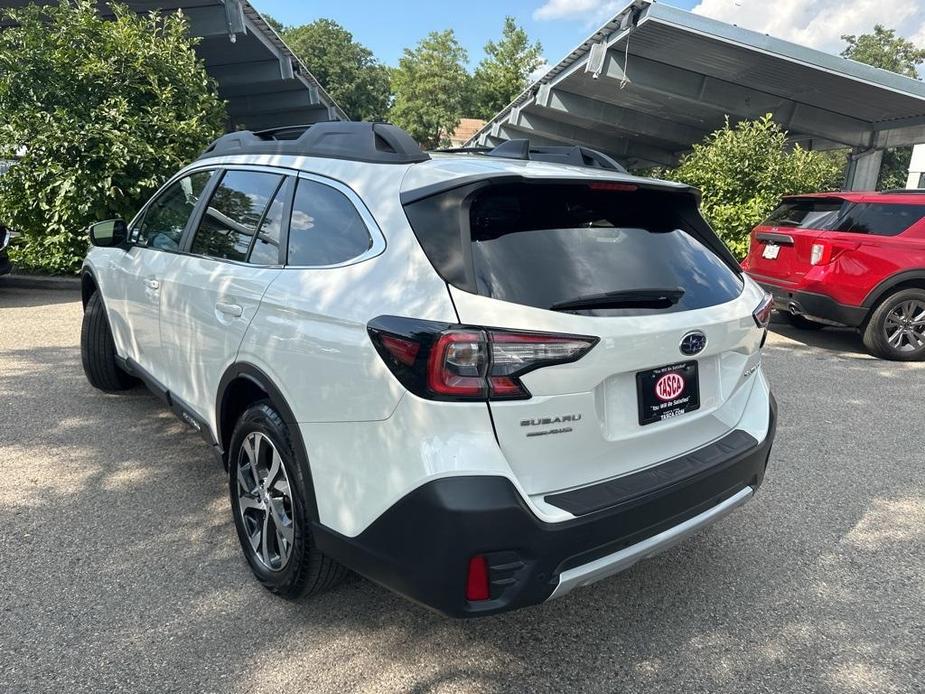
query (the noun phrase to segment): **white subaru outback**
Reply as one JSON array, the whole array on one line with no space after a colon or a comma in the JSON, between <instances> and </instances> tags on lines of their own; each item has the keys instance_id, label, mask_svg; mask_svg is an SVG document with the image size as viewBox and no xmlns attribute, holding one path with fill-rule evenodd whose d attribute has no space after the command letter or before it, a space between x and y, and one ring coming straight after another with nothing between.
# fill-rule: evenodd
<instances>
[{"instance_id":1,"label":"white subaru outback","mask_svg":"<svg viewBox=\"0 0 925 694\"><path fill-rule=\"evenodd\" d=\"M114 392L141 380L208 441L227 467L232 511L241 546L254 574L268 589L288 597L324 590L351 569L447 616L480 616L541 602L620 571L684 538L749 500L762 481L775 431L775 403L760 365L772 303L746 275L698 213L698 193L683 185L635 177L603 154L579 147L531 148L526 141L511 141L493 150L425 154L404 131L388 124L324 123L307 127L227 134L169 181L132 220L96 223L83 271L82 365L92 386Z\"/></svg>"}]
</instances>

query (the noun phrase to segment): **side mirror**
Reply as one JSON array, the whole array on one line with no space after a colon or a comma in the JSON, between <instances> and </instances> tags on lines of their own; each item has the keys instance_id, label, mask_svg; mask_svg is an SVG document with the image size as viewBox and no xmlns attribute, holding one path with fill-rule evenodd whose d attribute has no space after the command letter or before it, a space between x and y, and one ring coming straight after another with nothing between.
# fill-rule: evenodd
<instances>
[{"instance_id":1,"label":"side mirror","mask_svg":"<svg viewBox=\"0 0 925 694\"><path fill-rule=\"evenodd\" d=\"M118 247L123 246L127 243L128 235L127 225L125 221L121 219L115 219L95 223L89 227L89 233L91 242L94 246L103 247Z\"/></svg>"}]
</instances>

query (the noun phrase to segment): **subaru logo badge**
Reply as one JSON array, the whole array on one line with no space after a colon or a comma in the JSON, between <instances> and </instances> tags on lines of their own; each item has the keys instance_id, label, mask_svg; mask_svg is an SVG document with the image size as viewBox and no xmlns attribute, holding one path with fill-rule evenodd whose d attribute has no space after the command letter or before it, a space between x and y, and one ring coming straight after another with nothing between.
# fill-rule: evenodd
<instances>
[{"instance_id":1,"label":"subaru logo badge","mask_svg":"<svg viewBox=\"0 0 925 694\"><path fill-rule=\"evenodd\" d=\"M696 355L704 350L707 344L707 338L702 331L697 330L686 333L680 343L680 350L682 354L690 356Z\"/></svg>"}]
</instances>

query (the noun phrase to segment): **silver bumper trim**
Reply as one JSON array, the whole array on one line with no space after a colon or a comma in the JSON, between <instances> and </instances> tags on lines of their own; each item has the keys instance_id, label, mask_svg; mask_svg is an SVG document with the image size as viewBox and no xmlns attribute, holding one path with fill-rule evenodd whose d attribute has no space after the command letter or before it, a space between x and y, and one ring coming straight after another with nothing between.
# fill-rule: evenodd
<instances>
[{"instance_id":1,"label":"silver bumper trim","mask_svg":"<svg viewBox=\"0 0 925 694\"><path fill-rule=\"evenodd\" d=\"M627 569L639 561L653 556L671 547L716 521L748 501L753 496L754 488L748 486L726 500L687 520L660 533L621 550L588 563L562 572L559 577L559 583L547 600L551 600L563 596L575 588L586 586Z\"/></svg>"}]
</instances>

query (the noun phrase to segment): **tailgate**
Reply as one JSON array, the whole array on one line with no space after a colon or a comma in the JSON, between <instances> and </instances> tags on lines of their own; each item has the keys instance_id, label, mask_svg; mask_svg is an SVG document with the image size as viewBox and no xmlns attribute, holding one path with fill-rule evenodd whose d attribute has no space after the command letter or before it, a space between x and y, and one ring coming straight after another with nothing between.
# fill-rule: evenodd
<instances>
[{"instance_id":1,"label":"tailgate","mask_svg":"<svg viewBox=\"0 0 925 694\"><path fill-rule=\"evenodd\" d=\"M521 377L533 397L527 400L489 403L500 447L524 489L532 495L581 486L654 465L703 446L731 431L742 416L754 379L750 378L760 359L759 348L763 331L757 327L751 314L763 294L749 283L739 298L721 305L680 313L605 318L553 312L526 306L518 306L450 288L462 322L514 328L599 336L601 341L579 361L536 370ZM637 379L639 373L695 362L697 383L690 383L690 373L683 374L697 399L696 408L673 417L644 424L640 408L641 388L652 387L653 380ZM706 348L692 356L679 351L683 337L696 330L706 336Z\"/></svg>"},{"instance_id":2,"label":"tailgate","mask_svg":"<svg viewBox=\"0 0 925 694\"><path fill-rule=\"evenodd\" d=\"M757 228L753 233L747 262L748 272L758 279L767 278L773 280L777 284L799 284L812 266L810 262L812 245L822 232L817 230L801 229L784 229L763 226Z\"/></svg>"}]
</instances>

